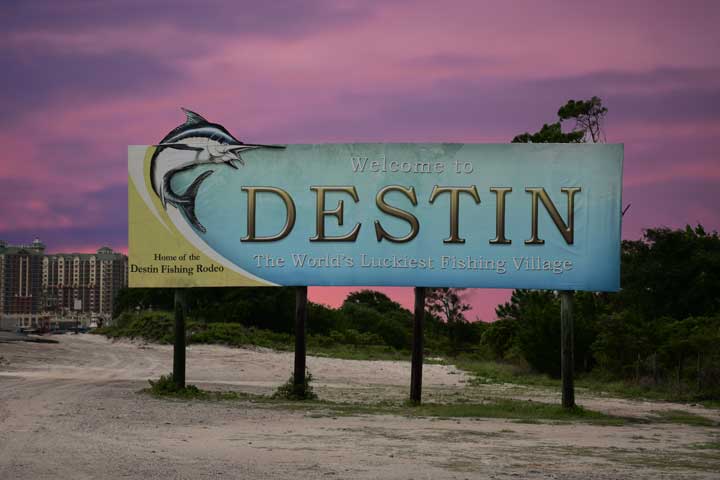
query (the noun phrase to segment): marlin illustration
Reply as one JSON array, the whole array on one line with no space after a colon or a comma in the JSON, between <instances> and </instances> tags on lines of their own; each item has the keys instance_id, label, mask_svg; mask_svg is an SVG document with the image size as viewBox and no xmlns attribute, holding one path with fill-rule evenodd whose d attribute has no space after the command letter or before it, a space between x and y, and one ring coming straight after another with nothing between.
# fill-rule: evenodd
<instances>
[{"instance_id":1,"label":"marlin illustration","mask_svg":"<svg viewBox=\"0 0 720 480\"><path fill-rule=\"evenodd\" d=\"M160 199L164 208L169 204L179 209L193 226L202 233L206 233L206 229L199 221L195 212L195 202L200 186L206 178L213 174L215 170L208 170L200 174L181 195L172 189L172 179L175 174L190 170L199 165L208 164L225 164L235 169L239 168L235 162L244 165L244 160L240 157L241 152L259 148L285 148L284 146L252 144L243 143L230 134L222 125L211 123L195 112L182 108L187 120L167 134L159 143L151 159L150 174L152 188Z\"/></svg>"}]
</instances>

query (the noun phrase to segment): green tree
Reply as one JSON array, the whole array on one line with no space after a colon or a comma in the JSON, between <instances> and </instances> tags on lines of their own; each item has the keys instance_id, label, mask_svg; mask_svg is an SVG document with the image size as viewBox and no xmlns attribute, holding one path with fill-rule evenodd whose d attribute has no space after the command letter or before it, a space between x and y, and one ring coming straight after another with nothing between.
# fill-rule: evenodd
<instances>
[{"instance_id":1,"label":"green tree","mask_svg":"<svg viewBox=\"0 0 720 480\"><path fill-rule=\"evenodd\" d=\"M720 382L720 360L716 356L720 326L720 238L716 232L709 233L701 225L679 229L658 228L645 230L642 240L622 242L621 292L607 297L613 313L602 316L597 323L598 337L593 347L599 366L618 377L638 379L649 372L656 382L670 381L686 389L684 378L696 381L696 390L706 392Z\"/></svg>"},{"instance_id":2,"label":"green tree","mask_svg":"<svg viewBox=\"0 0 720 480\"><path fill-rule=\"evenodd\" d=\"M497 307L496 311L499 321L504 321L516 326L516 341L519 349L525 359L534 370L554 376L559 376L560 372L560 316L560 307L558 299L551 291L533 290L514 290L510 301Z\"/></svg>"},{"instance_id":3,"label":"green tree","mask_svg":"<svg viewBox=\"0 0 720 480\"><path fill-rule=\"evenodd\" d=\"M705 316L720 312L720 238L717 232L707 233L702 225L675 230L667 228L647 229L641 241L623 241L621 282L622 290L616 300L623 308L634 308L650 319L657 319L664 316L681 319L691 316Z\"/></svg>"},{"instance_id":4,"label":"green tree","mask_svg":"<svg viewBox=\"0 0 720 480\"><path fill-rule=\"evenodd\" d=\"M341 308L350 328L356 329L360 332L372 333L383 339L386 344L399 349L408 348L410 343L412 314L398 303L393 301L383 293L371 290L362 290L348 295Z\"/></svg>"},{"instance_id":5,"label":"green tree","mask_svg":"<svg viewBox=\"0 0 720 480\"><path fill-rule=\"evenodd\" d=\"M341 331L348 328L348 322L342 310L332 308L322 305L309 302L308 307L308 321L306 327L309 334L320 335L327 335L334 331Z\"/></svg>"},{"instance_id":6,"label":"green tree","mask_svg":"<svg viewBox=\"0 0 720 480\"><path fill-rule=\"evenodd\" d=\"M472 307L464 300L463 295L467 289L463 288L433 288L428 290L425 301L425 307L430 313L439 317L448 324L463 322L467 321L464 314Z\"/></svg>"},{"instance_id":7,"label":"green tree","mask_svg":"<svg viewBox=\"0 0 720 480\"><path fill-rule=\"evenodd\" d=\"M572 130L574 133L581 132L583 133L582 141L596 143L600 141L603 135L601 124L605 117L608 110L603 106L600 97L594 96L589 100L570 100L558 110L558 116L561 122L567 120L576 120Z\"/></svg>"},{"instance_id":8,"label":"green tree","mask_svg":"<svg viewBox=\"0 0 720 480\"><path fill-rule=\"evenodd\" d=\"M343 305L350 304L363 305L376 311L382 313L405 310L400 304L392 300L386 295L381 292L369 289L365 289L354 292L351 292L346 298Z\"/></svg>"},{"instance_id":9,"label":"green tree","mask_svg":"<svg viewBox=\"0 0 720 480\"><path fill-rule=\"evenodd\" d=\"M498 354L504 354L514 346L534 370L554 376L560 375L560 340L561 326L559 321L560 313L560 302L558 297L553 291L537 290L515 290L512 295L510 301L500 305L496 309L498 331L487 330L482 340ZM576 371L589 371L595 363L592 348L597 336L596 318L607 311L607 302L605 297L589 292L578 292L575 298L574 332L575 336L575 354L574 358Z\"/></svg>"},{"instance_id":10,"label":"green tree","mask_svg":"<svg viewBox=\"0 0 720 480\"><path fill-rule=\"evenodd\" d=\"M453 350L458 351L466 344L470 343L469 339L464 335L468 333L473 333L472 327L468 328L468 322L464 314L472 307L463 299L466 288L432 288L427 291L425 302L425 308L431 315L439 319L444 323L447 330L450 344Z\"/></svg>"},{"instance_id":11,"label":"green tree","mask_svg":"<svg viewBox=\"0 0 720 480\"><path fill-rule=\"evenodd\" d=\"M516 344L517 339L518 321L514 318L502 318L490 323L483 334L481 340L482 344L486 346L495 359L500 360L504 360L512 347Z\"/></svg>"},{"instance_id":12,"label":"green tree","mask_svg":"<svg viewBox=\"0 0 720 480\"><path fill-rule=\"evenodd\" d=\"M596 359L604 371L619 378L629 378L633 375L637 367L637 359L649 354L653 344L648 341L648 327L638 313L631 310L619 310L605 316L599 321L597 337L592 347Z\"/></svg>"},{"instance_id":13,"label":"green tree","mask_svg":"<svg viewBox=\"0 0 720 480\"><path fill-rule=\"evenodd\" d=\"M539 131L532 134L526 132L513 137L512 143L584 143L590 141L597 144L603 136L602 123L607 113L607 108L602 106L602 100L594 95L590 100L570 100L558 110L558 122L544 125ZM562 121L576 121L571 131L563 133L562 126Z\"/></svg>"}]
</instances>

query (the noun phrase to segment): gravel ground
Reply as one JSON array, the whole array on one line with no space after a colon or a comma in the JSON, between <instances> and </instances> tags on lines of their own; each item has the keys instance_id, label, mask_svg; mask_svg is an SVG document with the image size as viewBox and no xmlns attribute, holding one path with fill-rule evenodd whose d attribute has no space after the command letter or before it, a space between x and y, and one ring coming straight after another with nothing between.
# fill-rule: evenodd
<instances>
[{"instance_id":1,"label":"gravel ground","mask_svg":"<svg viewBox=\"0 0 720 480\"><path fill-rule=\"evenodd\" d=\"M112 341L93 335L58 335L59 344L15 342L0 344L0 479L231 478L307 479L329 478L454 479L477 478L633 479L720 478L719 428L655 423L609 426L578 424L524 423L500 419L446 419L377 415L334 416L311 410L243 401L221 402L156 399L138 392L150 379L171 371L172 347ZM191 346L188 351L188 381L203 387L268 395L290 376L293 354L261 349L239 349L216 346ZM354 403L406 398L411 370L407 362L357 361L308 357L308 365L316 381L316 390L322 399ZM451 366L429 365L424 366L424 397L428 402L499 396L557 402L555 392L508 385L469 386L466 375ZM611 414L644 417L661 410L682 410L720 421L719 411L690 405L634 401L579 394L579 404Z\"/></svg>"}]
</instances>

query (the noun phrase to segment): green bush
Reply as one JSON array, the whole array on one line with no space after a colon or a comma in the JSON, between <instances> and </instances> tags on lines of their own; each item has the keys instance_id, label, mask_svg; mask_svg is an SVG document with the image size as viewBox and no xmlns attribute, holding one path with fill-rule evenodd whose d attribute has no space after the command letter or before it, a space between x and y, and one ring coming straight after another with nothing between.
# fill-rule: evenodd
<instances>
[{"instance_id":1,"label":"green bush","mask_svg":"<svg viewBox=\"0 0 720 480\"><path fill-rule=\"evenodd\" d=\"M100 333L112 338L126 337L127 338L141 338L150 341L160 343L172 343L174 336L174 321L171 313L167 312L143 312L139 314L126 312L116 318L113 326L103 328Z\"/></svg>"},{"instance_id":2,"label":"green bush","mask_svg":"<svg viewBox=\"0 0 720 480\"><path fill-rule=\"evenodd\" d=\"M509 318L496 321L488 325L481 338L481 343L489 349L495 359L500 360L504 359L516 341L516 334L518 329L517 324L517 319Z\"/></svg>"},{"instance_id":3,"label":"green bush","mask_svg":"<svg viewBox=\"0 0 720 480\"><path fill-rule=\"evenodd\" d=\"M317 399L317 396L314 392L311 383L313 379L312 375L306 368L305 376L305 380L304 384L295 385L294 374L291 375L287 382L279 387L273 395L273 398L278 399L295 400L300 401Z\"/></svg>"},{"instance_id":4,"label":"green bush","mask_svg":"<svg viewBox=\"0 0 720 480\"><path fill-rule=\"evenodd\" d=\"M289 288L192 288L185 292L188 309L187 325L188 343L219 343L233 346L254 345L279 349L290 349L293 344L295 289ZM307 323L308 343L322 349L350 351L352 356L361 354L359 347L371 347L383 356L394 351L401 356L409 349L412 336L412 313L380 292L368 290L350 293L341 308L332 308L310 302L308 306L309 319ZM115 311L119 313L115 318L113 326L99 329L95 332L113 337L142 338L152 342L173 343L173 289L124 289L117 297ZM426 315L425 330L425 349L434 354L456 354L460 352L477 351L485 325L478 323L449 324L432 315ZM143 310L138 313L138 309L156 308L155 312Z\"/></svg>"},{"instance_id":5,"label":"green bush","mask_svg":"<svg viewBox=\"0 0 720 480\"><path fill-rule=\"evenodd\" d=\"M155 395L164 396L199 396L203 393L199 388L194 385L187 385L183 388L178 388L171 373L167 375L162 375L157 381L149 380L148 381L150 385L150 392Z\"/></svg>"}]
</instances>

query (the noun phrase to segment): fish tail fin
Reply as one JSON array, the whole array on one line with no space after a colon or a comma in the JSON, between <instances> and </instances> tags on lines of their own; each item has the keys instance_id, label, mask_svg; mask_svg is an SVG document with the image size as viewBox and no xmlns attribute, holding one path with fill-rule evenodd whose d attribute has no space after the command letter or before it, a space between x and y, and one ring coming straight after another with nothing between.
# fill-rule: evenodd
<instances>
[{"instance_id":1,"label":"fish tail fin","mask_svg":"<svg viewBox=\"0 0 720 480\"><path fill-rule=\"evenodd\" d=\"M212 170L208 170L199 175L180 197L180 201L177 205L182 211L190 223L196 228L203 233L206 233L206 229L199 221L195 212L195 200L200 186L205 179L215 172Z\"/></svg>"}]
</instances>

